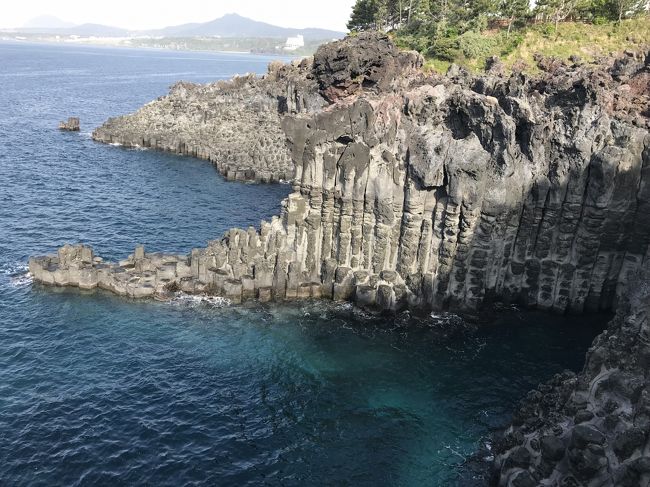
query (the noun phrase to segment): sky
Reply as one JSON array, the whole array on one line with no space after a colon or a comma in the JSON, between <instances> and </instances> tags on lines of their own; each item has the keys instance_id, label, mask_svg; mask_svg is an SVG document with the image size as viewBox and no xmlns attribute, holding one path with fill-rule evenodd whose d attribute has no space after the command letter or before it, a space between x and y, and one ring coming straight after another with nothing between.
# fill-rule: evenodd
<instances>
[{"instance_id":1,"label":"sky","mask_svg":"<svg viewBox=\"0 0 650 487\"><path fill-rule=\"evenodd\" d=\"M75 24L88 23L96 23L135 30L159 28L191 22L203 22L215 19L229 13L237 13L243 16L281 26L298 28L315 27L346 31L345 24L349 18L354 0L328 0L324 2L315 0L113 0L102 2L90 0L8 0L0 9L0 28L14 28L23 26L30 19L44 15L51 15Z\"/></svg>"}]
</instances>

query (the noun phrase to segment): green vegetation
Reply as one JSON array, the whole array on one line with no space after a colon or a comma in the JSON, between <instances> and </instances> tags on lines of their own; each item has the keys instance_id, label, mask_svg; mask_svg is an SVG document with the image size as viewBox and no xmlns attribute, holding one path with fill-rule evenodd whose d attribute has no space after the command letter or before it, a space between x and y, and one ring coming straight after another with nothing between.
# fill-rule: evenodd
<instances>
[{"instance_id":1,"label":"green vegetation","mask_svg":"<svg viewBox=\"0 0 650 487\"><path fill-rule=\"evenodd\" d=\"M497 55L508 65L523 61L530 69L534 69L533 55L537 53L564 58L574 55L587 59L628 48L650 44L650 20L648 16L649 0L537 0L535 7L531 9L528 0L357 0L348 25L352 32L376 29L390 32L399 46L421 52L427 59L427 67L444 71L452 61L474 70L484 67L486 58Z\"/></svg>"}]
</instances>

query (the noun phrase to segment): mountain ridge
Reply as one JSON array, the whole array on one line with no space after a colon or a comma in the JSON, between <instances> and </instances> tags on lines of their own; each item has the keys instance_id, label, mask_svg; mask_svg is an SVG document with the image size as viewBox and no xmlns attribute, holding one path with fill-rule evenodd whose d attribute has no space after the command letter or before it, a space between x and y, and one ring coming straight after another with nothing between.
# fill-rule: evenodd
<instances>
[{"instance_id":1,"label":"mountain ridge","mask_svg":"<svg viewBox=\"0 0 650 487\"><path fill-rule=\"evenodd\" d=\"M342 38L346 33L327 29L317 28L301 28L281 27L268 23L255 20L233 13L205 22L180 24L175 26L168 26L160 29L138 30L133 30L93 23L87 23L65 27L68 23L58 18L45 16L32 19L22 27L14 30L19 32L60 35L73 35L111 37L146 36L167 37L199 37L252 38L276 38L280 39L293 36L301 35L307 40L317 40Z\"/></svg>"}]
</instances>

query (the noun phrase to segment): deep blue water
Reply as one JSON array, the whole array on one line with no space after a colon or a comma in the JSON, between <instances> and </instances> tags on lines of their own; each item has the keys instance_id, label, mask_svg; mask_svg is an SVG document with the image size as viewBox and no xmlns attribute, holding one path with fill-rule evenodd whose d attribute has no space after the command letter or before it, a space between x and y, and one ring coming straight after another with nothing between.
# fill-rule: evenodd
<instances>
[{"instance_id":1,"label":"deep blue water","mask_svg":"<svg viewBox=\"0 0 650 487\"><path fill-rule=\"evenodd\" d=\"M0 442L0 485L400 485L407 486L468 484L468 477L459 477L464 460L483 445L491 431L506 423L518 399L534 386L564 368L580 369L586 349L603 322L603 318L561 318L514 310L497 313L496 319L473 330L458 318L446 316L426 319L369 317L343 305L314 303L218 308L198 303L135 302L104 294L52 289L33 285L23 276L28 255L52 252L65 242L87 242L104 257L123 258L140 242L149 249L186 252L234 226L248 226L277 213L289 186L257 186L223 181L209 163L147 151L128 150L93 143L88 134L107 117L129 112L161 94L177 79L205 82L251 71L263 72L270 58L242 55L167 52L0 43ZM58 133L57 121L73 115L82 117L82 134Z\"/></svg>"}]
</instances>

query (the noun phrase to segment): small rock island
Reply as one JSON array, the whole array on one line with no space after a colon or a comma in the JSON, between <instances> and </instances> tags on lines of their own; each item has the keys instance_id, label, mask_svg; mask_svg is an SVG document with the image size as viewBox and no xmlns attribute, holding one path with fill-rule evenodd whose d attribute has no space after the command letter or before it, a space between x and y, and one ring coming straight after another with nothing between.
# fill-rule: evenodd
<instances>
[{"instance_id":1,"label":"small rock island","mask_svg":"<svg viewBox=\"0 0 650 487\"><path fill-rule=\"evenodd\" d=\"M59 130L66 131L76 132L80 131L80 119L77 117L71 117L66 121L61 121L59 124Z\"/></svg>"}]
</instances>

